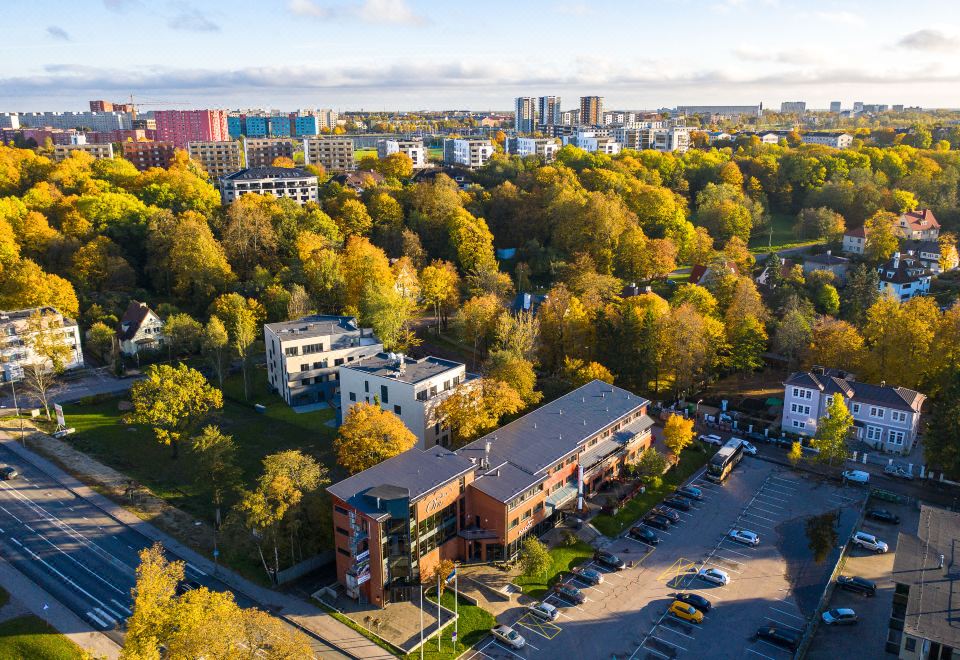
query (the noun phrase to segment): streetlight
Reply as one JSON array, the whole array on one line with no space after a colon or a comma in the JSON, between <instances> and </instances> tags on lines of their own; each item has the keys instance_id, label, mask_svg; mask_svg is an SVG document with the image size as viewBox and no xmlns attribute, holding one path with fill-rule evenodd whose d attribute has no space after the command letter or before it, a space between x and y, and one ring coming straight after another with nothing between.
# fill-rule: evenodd
<instances>
[{"instance_id":1,"label":"streetlight","mask_svg":"<svg viewBox=\"0 0 960 660\"><path fill-rule=\"evenodd\" d=\"M700 404L704 401L703 400L702 398L696 402L695 411L694 422L694 428L696 428L699 422L699 408Z\"/></svg>"},{"instance_id":2,"label":"streetlight","mask_svg":"<svg viewBox=\"0 0 960 660\"><path fill-rule=\"evenodd\" d=\"M15 380L11 377L10 383L13 397L13 401L15 410L15 414L19 420L21 441L25 447L25 440L23 420L20 414L17 399L15 387Z\"/></svg>"}]
</instances>

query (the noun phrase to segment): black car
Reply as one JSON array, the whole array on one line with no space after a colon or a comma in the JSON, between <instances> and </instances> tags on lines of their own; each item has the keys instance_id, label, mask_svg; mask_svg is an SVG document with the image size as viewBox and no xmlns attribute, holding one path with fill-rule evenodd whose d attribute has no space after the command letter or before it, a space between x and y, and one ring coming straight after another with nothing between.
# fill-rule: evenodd
<instances>
[{"instance_id":1,"label":"black car","mask_svg":"<svg viewBox=\"0 0 960 660\"><path fill-rule=\"evenodd\" d=\"M694 500L702 500L703 498L702 490L693 486L682 486L675 491L676 494Z\"/></svg>"},{"instance_id":2,"label":"black car","mask_svg":"<svg viewBox=\"0 0 960 660\"><path fill-rule=\"evenodd\" d=\"M685 498L678 496L673 496L667 499L662 503L666 506L683 511L690 511L692 507L690 501Z\"/></svg>"},{"instance_id":3,"label":"black car","mask_svg":"<svg viewBox=\"0 0 960 660\"><path fill-rule=\"evenodd\" d=\"M575 604L583 604L585 601L585 596L578 588L570 584L563 583L559 583L554 586L553 591L562 599Z\"/></svg>"},{"instance_id":4,"label":"black car","mask_svg":"<svg viewBox=\"0 0 960 660\"><path fill-rule=\"evenodd\" d=\"M801 637L799 633L788 629L780 628L771 626L758 629L756 637L791 650L795 651L799 645Z\"/></svg>"},{"instance_id":5,"label":"black car","mask_svg":"<svg viewBox=\"0 0 960 660\"><path fill-rule=\"evenodd\" d=\"M13 467L8 465L0 468L0 479L5 480L12 480L18 477L19 475L18 471Z\"/></svg>"},{"instance_id":6,"label":"black car","mask_svg":"<svg viewBox=\"0 0 960 660\"><path fill-rule=\"evenodd\" d=\"M680 521L680 517L677 512L664 506L656 506L651 511L652 514L662 516L666 518L672 523L676 524Z\"/></svg>"},{"instance_id":7,"label":"black car","mask_svg":"<svg viewBox=\"0 0 960 660\"><path fill-rule=\"evenodd\" d=\"M626 568L626 562L617 556L609 552L602 550L597 550L594 554L594 560L605 567L614 570L621 570Z\"/></svg>"},{"instance_id":8,"label":"black car","mask_svg":"<svg viewBox=\"0 0 960 660\"><path fill-rule=\"evenodd\" d=\"M899 524L900 521L899 517L888 510L884 509L872 509L867 512L866 517L876 521L891 524Z\"/></svg>"},{"instance_id":9,"label":"black car","mask_svg":"<svg viewBox=\"0 0 960 660\"><path fill-rule=\"evenodd\" d=\"M643 520L643 524L665 531L669 529L671 525L670 520L660 515L654 514L648 514Z\"/></svg>"},{"instance_id":10,"label":"black car","mask_svg":"<svg viewBox=\"0 0 960 660\"><path fill-rule=\"evenodd\" d=\"M661 539L650 529L646 527L638 525L631 528L629 532L629 536L634 539L651 545L657 545Z\"/></svg>"},{"instance_id":11,"label":"black car","mask_svg":"<svg viewBox=\"0 0 960 660\"><path fill-rule=\"evenodd\" d=\"M859 593L867 597L871 597L876 595L876 584L868 579L858 576L844 576L842 575L837 578L837 585L842 588L855 593Z\"/></svg>"},{"instance_id":12,"label":"black car","mask_svg":"<svg viewBox=\"0 0 960 660\"><path fill-rule=\"evenodd\" d=\"M183 580L177 584L176 589L176 595L181 596L191 591L201 588L203 585L196 581L192 580Z\"/></svg>"},{"instance_id":13,"label":"black car","mask_svg":"<svg viewBox=\"0 0 960 660\"><path fill-rule=\"evenodd\" d=\"M692 593L676 593L673 597L677 600L692 606L698 610L705 614L711 610L712 604L709 600L699 595Z\"/></svg>"}]
</instances>

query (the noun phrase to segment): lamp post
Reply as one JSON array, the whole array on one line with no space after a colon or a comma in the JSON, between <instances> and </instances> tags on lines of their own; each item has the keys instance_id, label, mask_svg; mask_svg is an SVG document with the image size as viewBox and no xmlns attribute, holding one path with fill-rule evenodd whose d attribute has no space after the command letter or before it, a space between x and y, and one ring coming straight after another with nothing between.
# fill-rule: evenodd
<instances>
[{"instance_id":1,"label":"lamp post","mask_svg":"<svg viewBox=\"0 0 960 660\"><path fill-rule=\"evenodd\" d=\"M16 382L11 378L10 385L11 383L11 391L12 391L15 414L19 420L21 441L25 447L25 438L23 420L20 414L18 405L16 392L14 383Z\"/></svg>"},{"instance_id":2,"label":"lamp post","mask_svg":"<svg viewBox=\"0 0 960 660\"><path fill-rule=\"evenodd\" d=\"M703 400L702 398L696 402L695 411L694 425L694 429L696 429L699 423L699 407Z\"/></svg>"}]
</instances>

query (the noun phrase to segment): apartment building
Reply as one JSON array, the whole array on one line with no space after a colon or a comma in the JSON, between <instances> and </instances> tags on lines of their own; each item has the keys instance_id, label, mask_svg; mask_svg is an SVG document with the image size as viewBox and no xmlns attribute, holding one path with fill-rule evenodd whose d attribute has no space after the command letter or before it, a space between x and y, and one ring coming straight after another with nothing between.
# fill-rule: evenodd
<instances>
[{"instance_id":1,"label":"apartment building","mask_svg":"<svg viewBox=\"0 0 960 660\"><path fill-rule=\"evenodd\" d=\"M346 172L356 170L354 155L354 143L352 138L320 137L304 138L303 145L305 163L321 165L327 172Z\"/></svg>"},{"instance_id":2,"label":"apartment building","mask_svg":"<svg viewBox=\"0 0 960 660\"><path fill-rule=\"evenodd\" d=\"M17 120L20 127L29 128L52 128L65 130L74 129L85 129L95 131L108 131L133 128L131 113L123 112L32 112L30 113L16 113Z\"/></svg>"},{"instance_id":3,"label":"apartment building","mask_svg":"<svg viewBox=\"0 0 960 660\"><path fill-rule=\"evenodd\" d=\"M241 152L240 145L234 140L223 141L189 142L187 148L190 157L200 163L212 179L217 179L241 169Z\"/></svg>"},{"instance_id":4,"label":"apartment building","mask_svg":"<svg viewBox=\"0 0 960 660\"><path fill-rule=\"evenodd\" d=\"M200 110L158 110L153 114L156 121L157 140L170 142L179 148L185 149L189 142L225 141L230 139L227 123L227 110L220 110L204 109Z\"/></svg>"},{"instance_id":5,"label":"apartment building","mask_svg":"<svg viewBox=\"0 0 960 660\"><path fill-rule=\"evenodd\" d=\"M828 146L839 149L845 149L851 147L854 139L852 135L842 132L818 132L814 133L804 133L801 137L804 144L818 144Z\"/></svg>"},{"instance_id":6,"label":"apartment building","mask_svg":"<svg viewBox=\"0 0 960 660\"><path fill-rule=\"evenodd\" d=\"M176 147L172 142L158 141L148 141L146 142L126 142L122 145L124 158L132 163L138 170L143 171L155 167L168 168L173 159Z\"/></svg>"},{"instance_id":7,"label":"apartment building","mask_svg":"<svg viewBox=\"0 0 960 660\"><path fill-rule=\"evenodd\" d=\"M734 118L743 116L748 117L759 117L761 113L761 106L757 105L740 106L732 105L679 105L671 112L676 115L704 115Z\"/></svg>"},{"instance_id":8,"label":"apartment building","mask_svg":"<svg viewBox=\"0 0 960 660\"><path fill-rule=\"evenodd\" d=\"M648 401L620 388L595 380L537 409L458 450L435 446L420 451L417 447L326 488L332 497L337 576L349 596L377 605L408 599L442 558L476 563L515 559L526 538L539 536L553 528L566 512L576 511L579 492L590 493L617 476L651 444L653 420L647 415Z\"/></svg>"},{"instance_id":9,"label":"apartment building","mask_svg":"<svg viewBox=\"0 0 960 660\"><path fill-rule=\"evenodd\" d=\"M815 435L819 419L825 416L834 396L842 396L854 419L853 435L878 450L906 454L911 451L917 439L921 408L926 396L916 391L901 387L890 386L883 382L878 385L857 382L852 374L838 370L815 367L810 371L793 373L784 383L784 404L781 428L785 431L807 436Z\"/></svg>"},{"instance_id":10,"label":"apartment building","mask_svg":"<svg viewBox=\"0 0 960 660\"><path fill-rule=\"evenodd\" d=\"M318 177L300 168L261 167L244 169L222 177L220 183L222 203L228 205L244 194L252 193L290 198L300 205L318 200Z\"/></svg>"},{"instance_id":11,"label":"apartment building","mask_svg":"<svg viewBox=\"0 0 960 660\"><path fill-rule=\"evenodd\" d=\"M245 137L242 141L242 146L245 166L249 168L255 168L272 167L276 158L288 158L292 160L299 142L290 139L276 138L259 138Z\"/></svg>"},{"instance_id":12,"label":"apartment building","mask_svg":"<svg viewBox=\"0 0 960 660\"><path fill-rule=\"evenodd\" d=\"M595 131L578 131L575 135L569 136L564 136L563 140L564 144L570 144L586 151L593 153L601 153L610 155L614 155L620 152L622 148L620 143L613 137L608 135L602 135Z\"/></svg>"},{"instance_id":13,"label":"apartment building","mask_svg":"<svg viewBox=\"0 0 960 660\"><path fill-rule=\"evenodd\" d=\"M339 400L339 370L342 365L380 353L383 349L382 343L375 337L371 329L358 327L356 317L320 315L312 315L293 321L265 324L264 331L269 385L291 406L323 402L334 404Z\"/></svg>"},{"instance_id":14,"label":"apartment building","mask_svg":"<svg viewBox=\"0 0 960 660\"><path fill-rule=\"evenodd\" d=\"M584 125L597 125L602 124L604 114L603 107L604 97L596 96L580 97L579 116L579 124Z\"/></svg>"},{"instance_id":15,"label":"apartment building","mask_svg":"<svg viewBox=\"0 0 960 660\"><path fill-rule=\"evenodd\" d=\"M557 153L561 147L560 141L554 138L507 137L506 146L506 152L517 155L521 157L536 156L540 158L546 163L552 162L555 158Z\"/></svg>"},{"instance_id":16,"label":"apartment building","mask_svg":"<svg viewBox=\"0 0 960 660\"><path fill-rule=\"evenodd\" d=\"M517 97L515 100L515 105L514 128L517 133L532 133L537 123L537 100L533 97Z\"/></svg>"},{"instance_id":17,"label":"apartment building","mask_svg":"<svg viewBox=\"0 0 960 660\"><path fill-rule=\"evenodd\" d=\"M889 295L902 302L919 295L923 295L929 292L932 279L932 274L921 260L912 254L903 254L898 251L889 260L878 267L878 288L881 294Z\"/></svg>"},{"instance_id":18,"label":"apartment building","mask_svg":"<svg viewBox=\"0 0 960 660\"><path fill-rule=\"evenodd\" d=\"M840 101L831 101L829 106L830 112L834 114L838 114L841 112L842 104Z\"/></svg>"},{"instance_id":19,"label":"apartment building","mask_svg":"<svg viewBox=\"0 0 960 660\"><path fill-rule=\"evenodd\" d=\"M483 166L495 152L494 146L490 140L482 139L444 139L444 162L448 164L459 165L471 168L478 168Z\"/></svg>"},{"instance_id":20,"label":"apartment building","mask_svg":"<svg viewBox=\"0 0 960 660\"><path fill-rule=\"evenodd\" d=\"M377 146L378 158L383 159L393 153L403 153L410 157L415 170L425 168L429 166L427 156L427 152L422 139L383 139L377 141Z\"/></svg>"},{"instance_id":21,"label":"apartment building","mask_svg":"<svg viewBox=\"0 0 960 660\"><path fill-rule=\"evenodd\" d=\"M806 111L806 102L802 101L786 101L781 103L781 107L780 112L784 114L804 114Z\"/></svg>"},{"instance_id":22,"label":"apartment building","mask_svg":"<svg viewBox=\"0 0 960 660\"><path fill-rule=\"evenodd\" d=\"M450 395L459 384L468 380L464 364L434 357L411 359L401 354L380 353L342 366L339 373L340 383L340 407L345 417L353 405L360 402L378 402L382 409L395 413L418 438L418 446L423 450L439 444L447 448L450 443L450 430L436 414L436 407Z\"/></svg>"},{"instance_id":23,"label":"apartment building","mask_svg":"<svg viewBox=\"0 0 960 660\"><path fill-rule=\"evenodd\" d=\"M112 143L99 144L97 143L85 143L81 144L62 144L54 145L53 157L55 161L59 162L69 157L74 151L82 151L88 153L96 159L113 158L113 147Z\"/></svg>"},{"instance_id":24,"label":"apartment building","mask_svg":"<svg viewBox=\"0 0 960 660\"><path fill-rule=\"evenodd\" d=\"M115 103L104 100L91 100L89 103L90 112L110 112L135 113L135 106L131 103Z\"/></svg>"},{"instance_id":25,"label":"apartment building","mask_svg":"<svg viewBox=\"0 0 960 660\"><path fill-rule=\"evenodd\" d=\"M42 318L43 333L50 333L58 337L69 347L70 351L63 367L68 370L84 367L79 327L76 321L66 317L53 307L43 307L11 311L0 311L0 374L4 383L23 379L23 369L27 366L38 362L38 358L30 346L31 328L31 317L38 315Z\"/></svg>"},{"instance_id":26,"label":"apartment building","mask_svg":"<svg viewBox=\"0 0 960 660\"><path fill-rule=\"evenodd\" d=\"M540 96L537 101L537 123L548 126L557 125L562 123L561 96Z\"/></svg>"}]
</instances>

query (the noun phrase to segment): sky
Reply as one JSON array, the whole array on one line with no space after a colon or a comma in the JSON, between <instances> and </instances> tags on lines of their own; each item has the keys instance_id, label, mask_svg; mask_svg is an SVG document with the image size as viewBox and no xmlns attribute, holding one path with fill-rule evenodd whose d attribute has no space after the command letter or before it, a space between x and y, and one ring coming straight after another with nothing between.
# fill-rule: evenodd
<instances>
[{"instance_id":1,"label":"sky","mask_svg":"<svg viewBox=\"0 0 960 660\"><path fill-rule=\"evenodd\" d=\"M607 109L654 109L682 104L758 104L776 108L783 100L805 100L809 107L824 108L832 101L919 105L925 107L960 107L960 2L953 0L550 0L191 0L33 0L4 6L4 38L0 43L0 111L84 110L89 99L127 100L132 93L143 110L170 108L331 108L339 110L510 110L515 96L560 95L563 109L576 108L579 95L602 95Z\"/></svg>"}]
</instances>

